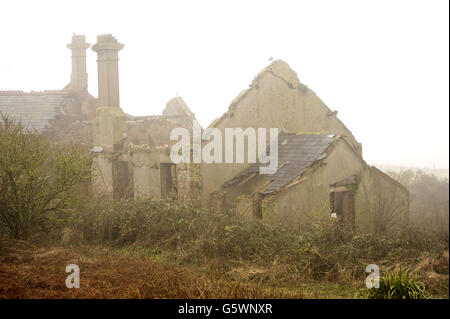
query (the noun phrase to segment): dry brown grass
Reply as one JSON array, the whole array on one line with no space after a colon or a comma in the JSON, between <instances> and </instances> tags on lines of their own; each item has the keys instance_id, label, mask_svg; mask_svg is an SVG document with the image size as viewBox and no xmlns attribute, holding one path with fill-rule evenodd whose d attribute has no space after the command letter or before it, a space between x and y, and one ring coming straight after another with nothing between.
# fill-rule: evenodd
<instances>
[{"instance_id":1,"label":"dry brown grass","mask_svg":"<svg viewBox=\"0 0 450 319\"><path fill-rule=\"evenodd\" d=\"M241 281L226 281L208 276L204 273L181 267L163 264L153 261L143 255L125 256L112 249L87 250L60 246L48 248L33 246L23 242L3 242L1 247L0 260L0 298L303 298L303 294ZM69 264L77 264L80 268L81 287L77 289L69 289L64 285L67 274L64 267Z\"/></svg>"},{"instance_id":2,"label":"dry brown grass","mask_svg":"<svg viewBox=\"0 0 450 319\"><path fill-rule=\"evenodd\" d=\"M23 241L0 241L0 298L101 298L114 299L121 298L255 298L361 298L365 296L364 280L359 274L364 271L359 267L337 263L331 271L325 273L320 281L295 270L292 265L279 259L264 266L245 261L231 261L219 259L212 259L202 264L179 264L169 255L153 254L150 249L128 246L121 248L101 245L93 246L80 245L76 246L52 245L53 246L33 245ZM448 250L435 259L425 254L417 260L415 267L409 266L434 296L448 298ZM77 264L81 270L81 289L68 289L65 285L66 276L65 267L70 264ZM403 264L379 260L379 266L385 270L394 271Z\"/></svg>"}]
</instances>

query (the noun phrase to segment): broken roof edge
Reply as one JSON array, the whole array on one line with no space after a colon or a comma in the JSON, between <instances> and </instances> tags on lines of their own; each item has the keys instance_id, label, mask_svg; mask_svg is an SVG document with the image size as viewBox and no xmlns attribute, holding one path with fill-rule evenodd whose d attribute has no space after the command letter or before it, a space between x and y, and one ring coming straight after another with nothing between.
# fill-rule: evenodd
<instances>
[{"instance_id":1,"label":"broken roof edge","mask_svg":"<svg viewBox=\"0 0 450 319\"><path fill-rule=\"evenodd\" d=\"M334 135L334 139L324 151L325 152L321 153L326 155L312 162L310 166L301 174L284 186L280 188L269 193L262 192L263 195L268 196L276 195L277 194L302 182L307 180L307 175L311 175L314 171L320 167L322 162L328 158L331 153L336 147L338 142L342 141L351 152L361 161L363 166L366 167L371 168L371 166L367 164L360 154L358 154L345 138L345 136L335 134L336 133L320 133L323 135L328 134L332 134ZM294 133L297 135L302 135L303 133ZM316 133L315 132L311 133L305 133L307 135ZM390 178L389 176L380 171L383 174ZM404 186L399 183L403 188ZM266 189L270 184L265 187ZM286 133L289 134L294 134L292 133Z\"/></svg>"},{"instance_id":2,"label":"broken roof edge","mask_svg":"<svg viewBox=\"0 0 450 319\"><path fill-rule=\"evenodd\" d=\"M333 136L333 140L322 153L322 156L316 159L307 167L305 171L301 173L286 184L278 189L268 192L262 192L260 193L266 196L274 195L292 187L302 182L307 180L307 176L312 174L315 170L321 166L324 160L326 160L334 149L338 141L342 140L341 136L331 133L335 136ZM271 185L269 184L264 188L267 188ZM302 135L297 133L296 133L296 135ZM327 134L322 134L325 135Z\"/></svg>"},{"instance_id":3,"label":"broken roof edge","mask_svg":"<svg viewBox=\"0 0 450 319\"><path fill-rule=\"evenodd\" d=\"M327 112L333 112L322 100L315 92L304 84L300 82L296 72L290 67L288 63L280 59L273 61L261 70L254 78L249 88L240 92L232 101L229 106L227 111L212 121L207 128L215 128L224 120L232 115L236 106L252 89L257 88L260 81L268 73L280 79L291 89L300 89L304 92L306 90L314 95ZM335 115L336 120L348 133L357 144L362 145L356 138L351 131L337 115ZM273 70L280 66L282 66L287 72L288 76L281 74ZM358 147L356 144L352 148ZM293 79L288 79L290 77Z\"/></svg>"},{"instance_id":4,"label":"broken roof edge","mask_svg":"<svg viewBox=\"0 0 450 319\"><path fill-rule=\"evenodd\" d=\"M143 144L125 143L124 146L123 150L126 152L132 151L133 152L151 153L155 151L160 152L167 152L168 154L169 147L168 145L158 146L150 146L147 144Z\"/></svg>"},{"instance_id":5,"label":"broken roof edge","mask_svg":"<svg viewBox=\"0 0 450 319\"><path fill-rule=\"evenodd\" d=\"M266 73L269 73L285 82L289 88L295 89L302 85L300 81L296 72L292 69L288 63L281 59L278 59L273 61L261 70L254 78L251 84L252 87L258 84L262 78Z\"/></svg>"},{"instance_id":6,"label":"broken roof edge","mask_svg":"<svg viewBox=\"0 0 450 319\"><path fill-rule=\"evenodd\" d=\"M338 134L332 132L318 131L311 132L307 131L299 131L301 132L289 133L291 132L287 132L284 134L291 135L326 135L333 135L333 137L340 137L340 135L336 135Z\"/></svg>"},{"instance_id":7,"label":"broken roof edge","mask_svg":"<svg viewBox=\"0 0 450 319\"><path fill-rule=\"evenodd\" d=\"M357 143L361 144L356 138L353 134L351 130L347 127L343 121L337 116L337 110L332 111L327 105L327 104L323 102L321 98L311 89L309 89L310 93L312 93L318 100L321 104L327 111L335 114L335 116L334 116L339 124L343 125L342 126L351 136ZM335 111L336 113L334 113Z\"/></svg>"},{"instance_id":8,"label":"broken roof edge","mask_svg":"<svg viewBox=\"0 0 450 319\"><path fill-rule=\"evenodd\" d=\"M304 90L307 89L307 86L301 83L298 77L296 72L289 66L289 64L281 59L277 59L270 63L260 71L258 73L253 79L248 89L242 90L232 101L229 106L227 111L221 116L212 121L207 128L214 128L222 121L231 114L232 114L236 105L242 99L253 89L258 88L258 85L261 80L266 74L270 74L275 77L282 80L290 89L300 89ZM282 73L283 67L286 72Z\"/></svg>"},{"instance_id":9,"label":"broken roof edge","mask_svg":"<svg viewBox=\"0 0 450 319\"><path fill-rule=\"evenodd\" d=\"M332 150L333 145L335 145L337 141L343 139L338 135L334 133L306 132L289 133L287 132L283 135L332 135L333 139L327 147L322 153L322 156L313 161L307 168L304 172L294 178L284 186L276 190L266 193L264 193L263 189L267 189L273 181L272 180L268 183L259 189L255 191L267 196L272 195L281 191L287 187L293 186L291 184L304 177L317 163L321 162L326 159ZM221 185L215 190L210 194L214 194L224 190L229 187L241 182L245 179L252 175L252 177L262 176L270 179L270 175L258 174L248 170L254 165L258 163L249 163L249 165L244 168L237 174L232 178L228 180ZM283 140L279 140L280 145ZM347 141L346 144L351 148Z\"/></svg>"},{"instance_id":10,"label":"broken roof edge","mask_svg":"<svg viewBox=\"0 0 450 319\"><path fill-rule=\"evenodd\" d=\"M254 175L252 177L258 176L260 175L253 172L247 172L248 168L252 165L250 163L250 165L244 168L243 169L240 173L236 174L236 176L228 180L218 187L218 188L211 192L211 194L215 194L220 192L224 190L229 187L241 182L242 181L248 177L252 175Z\"/></svg>"},{"instance_id":11,"label":"broken roof edge","mask_svg":"<svg viewBox=\"0 0 450 319\"><path fill-rule=\"evenodd\" d=\"M333 112L322 100L315 92L304 84L300 82L296 72L290 67L288 63L281 59L279 59L272 62L261 70L254 78L249 88L240 92L232 101L229 106L227 111L222 114L222 116L216 118L209 124L207 128L215 128L226 118L233 114L234 110L236 106L252 89L257 88L259 83L263 77L265 75L269 73L276 77L280 79L291 89L300 89L304 92L306 90L314 95L327 112ZM348 133L356 142L356 143L361 144L356 138L351 131L337 115L334 115L337 121ZM274 67L278 67L280 65L284 67L293 79L293 82L287 79L288 76L274 72Z\"/></svg>"},{"instance_id":12,"label":"broken roof edge","mask_svg":"<svg viewBox=\"0 0 450 319\"><path fill-rule=\"evenodd\" d=\"M332 143L326 148L322 154L326 154L326 156L314 161L303 173L296 177L286 185L278 189L268 193L261 192L262 188L258 191L267 198L271 197L276 196L289 189L307 180L309 176L313 174L318 168L322 166L323 161L326 160L336 147L338 142L341 141L355 154L365 167L370 167L363 159L358 153L356 153L349 143L346 140L343 136L335 135ZM266 189L270 184L264 186Z\"/></svg>"},{"instance_id":13,"label":"broken roof edge","mask_svg":"<svg viewBox=\"0 0 450 319\"><path fill-rule=\"evenodd\" d=\"M280 193L298 184L307 180L307 176L313 174L314 171L320 167L319 163L326 159L331 153L337 145L338 141L342 141L347 147L362 163L365 168L372 170L383 178L397 185L403 190L409 194L409 190L401 183L374 166L368 165L364 159L358 154L344 137L345 136L336 135L333 142L329 146L324 152L328 155L316 161L310 166L300 175L284 186L279 189L272 192L268 193L261 192L262 187L258 192L268 197L275 196ZM339 180L335 183L330 185L334 185L339 183ZM269 186L270 184L264 187L265 188Z\"/></svg>"},{"instance_id":14,"label":"broken roof edge","mask_svg":"<svg viewBox=\"0 0 450 319\"><path fill-rule=\"evenodd\" d=\"M385 179L400 187L403 190L409 194L409 192L408 188L395 179L390 176L382 171L376 167L371 165L368 165L369 168Z\"/></svg>"},{"instance_id":15,"label":"broken roof edge","mask_svg":"<svg viewBox=\"0 0 450 319\"><path fill-rule=\"evenodd\" d=\"M61 90L43 90L37 91L31 90L33 91L13 90L0 90L0 96L33 96L54 95L69 95L73 93L69 90L63 89Z\"/></svg>"},{"instance_id":16,"label":"broken roof edge","mask_svg":"<svg viewBox=\"0 0 450 319\"><path fill-rule=\"evenodd\" d=\"M193 113L184 101L182 97L177 95L170 99L166 104L166 105L160 114L140 115L134 115L125 113L129 121L136 121L143 120L143 121L175 119L184 119L189 118L195 120L199 123L195 116L195 113ZM176 102L179 102L178 105L175 105ZM179 113L173 113L177 111Z\"/></svg>"},{"instance_id":17,"label":"broken roof edge","mask_svg":"<svg viewBox=\"0 0 450 319\"><path fill-rule=\"evenodd\" d=\"M172 98L167 102L165 107L162 111L162 115L169 116L175 116L173 115L184 116L182 115L196 118L195 117L195 115L190 109L184 100L181 96L177 94L176 96Z\"/></svg>"}]
</instances>

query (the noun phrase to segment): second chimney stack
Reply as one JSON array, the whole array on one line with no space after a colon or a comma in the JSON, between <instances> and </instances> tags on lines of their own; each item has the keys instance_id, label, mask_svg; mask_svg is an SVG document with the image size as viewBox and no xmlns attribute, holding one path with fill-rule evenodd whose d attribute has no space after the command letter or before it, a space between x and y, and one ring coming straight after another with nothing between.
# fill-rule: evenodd
<instances>
[{"instance_id":1,"label":"second chimney stack","mask_svg":"<svg viewBox=\"0 0 450 319\"><path fill-rule=\"evenodd\" d=\"M118 59L118 52L125 46L120 43L110 34L106 34L97 36L97 43L92 46L93 51L97 52L98 78L98 90L99 106L106 107L120 107L119 90Z\"/></svg>"}]
</instances>

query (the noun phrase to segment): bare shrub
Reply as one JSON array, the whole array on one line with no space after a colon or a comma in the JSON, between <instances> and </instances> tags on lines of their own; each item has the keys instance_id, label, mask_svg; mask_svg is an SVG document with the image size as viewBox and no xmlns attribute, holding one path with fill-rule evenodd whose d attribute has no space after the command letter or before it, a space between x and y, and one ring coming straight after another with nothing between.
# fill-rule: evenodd
<instances>
[{"instance_id":1,"label":"bare shrub","mask_svg":"<svg viewBox=\"0 0 450 319\"><path fill-rule=\"evenodd\" d=\"M405 185L410 190L410 216L409 220L411 226L429 234L433 233L444 238L449 236L449 184L448 180L439 178L434 175L429 174L419 171L405 170L397 173L390 171L387 173Z\"/></svg>"},{"instance_id":2,"label":"bare shrub","mask_svg":"<svg viewBox=\"0 0 450 319\"><path fill-rule=\"evenodd\" d=\"M67 146L51 144L46 138L36 132L26 128L21 124L2 116L0 123L0 231L14 238L29 238L40 231L48 231L60 222L69 209L73 209L78 200L77 187L90 178L89 158L86 152L79 147L73 145Z\"/></svg>"}]
</instances>

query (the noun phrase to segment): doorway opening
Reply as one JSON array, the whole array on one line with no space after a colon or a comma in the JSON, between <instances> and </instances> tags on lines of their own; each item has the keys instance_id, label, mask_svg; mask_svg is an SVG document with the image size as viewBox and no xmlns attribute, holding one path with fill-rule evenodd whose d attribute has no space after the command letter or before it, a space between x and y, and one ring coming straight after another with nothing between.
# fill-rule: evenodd
<instances>
[{"instance_id":1,"label":"doorway opening","mask_svg":"<svg viewBox=\"0 0 450 319\"><path fill-rule=\"evenodd\" d=\"M171 163L160 163L160 175L161 197L164 198L177 198L177 184L176 169L176 165Z\"/></svg>"}]
</instances>

